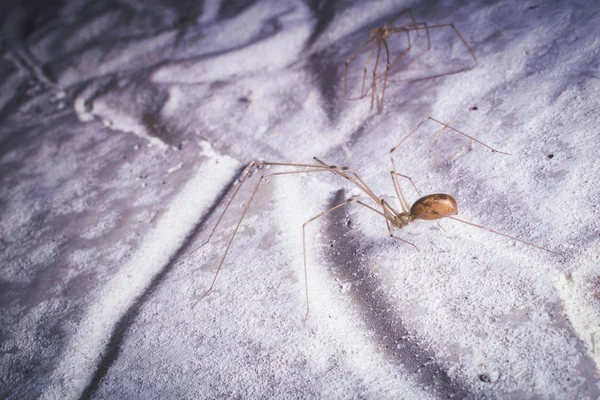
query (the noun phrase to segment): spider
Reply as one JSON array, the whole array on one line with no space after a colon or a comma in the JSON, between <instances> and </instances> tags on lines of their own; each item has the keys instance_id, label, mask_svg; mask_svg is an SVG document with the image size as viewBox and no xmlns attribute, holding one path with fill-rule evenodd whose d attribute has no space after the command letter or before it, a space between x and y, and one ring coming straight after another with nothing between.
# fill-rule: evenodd
<instances>
[{"instance_id":1,"label":"spider","mask_svg":"<svg viewBox=\"0 0 600 400\"><path fill-rule=\"evenodd\" d=\"M430 30L448 27L452 29L466 49L473 63L450 72L433 74L425 78L413 79L416 80L431 79L452 74L463 72L474 68L478 63L476 57L464 38L456 28L453 23L428 26L425 22L416 22L410 8L399 13L382 26L368 32L368 39L345 61L344 80L344 99L348 101L365 99L370 90L371 96L371 110L376 105L378 114L382 113L388 77L399 64L410 52L414 43L411 39L411 32L416 33L417 37L420 31L425 31L427 46L423 53L428 52L431 48ZM356 61L359 56L366 57L362 73L362 81L360 85L360 95L350 96L349 79L350 64ZM394 59L388 42L394 35L406 35L406 47ZM410 23L404 26L395 26L393 25L402 15L408 15ZM367 87L367 76L371 70L371 83ZM415 57L411 62L417 59L422 54ZM382 53L386 54L382 59Z\"/></svg>"},{"instance_id":2,"label":"spider","mask_svg":"<svg viewBox=\"0 0 600 400\"><path fill-rule=\"evenodd\" d=\"M444 129L449 129L495 152L506 154L489 146L473 137L431 117L427 117L405 136L390 151L392 166L390 173L399 204L398 209L382 198L375 195L371 189L358 173L349 167L330 165L316 157L313 158L314 163L292 163L257 161L250 164L233 194L219 217L208 238L204 243L192 251L192 253L203 247L210 241L226 213L242 187L254 171L263 166L280 167L288 167L292 170L263 173L256 184L228 242L224 253L218 266L210 286L202 296L194 303L192 308L212 291L240 226L246 215L249 208L259 189L266 178L278 176L314 173L332 173L350 182L364 194L366 198L351 197L336 205L308 219L302 226L302 234L306 306L305 323L308 317L309 310L306 253L306 226L312 222L335 210L352 203L357 204L364 208L381 216L385 221L389 237L412 246L418 250L415 244L395 235L395 232L418 220L435 221L444 218L450 219L509 238L527 245L553 253L560 254L551 250L512 236L497 231L490 228L457 218L458 210L457 201L449 194L438 193L422 196L410 177L397 172L392 153L424 124L429 121L442 125ZM407 201L402 191L399 178L407 179L421 197L411 205Z\"/></svg>"}]
</instances>

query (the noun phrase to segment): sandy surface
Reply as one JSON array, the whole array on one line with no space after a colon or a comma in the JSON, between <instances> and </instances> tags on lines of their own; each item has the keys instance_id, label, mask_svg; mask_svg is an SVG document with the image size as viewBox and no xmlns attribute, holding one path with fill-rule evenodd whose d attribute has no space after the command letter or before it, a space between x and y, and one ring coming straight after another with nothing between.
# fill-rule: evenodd
<instances>
[{"instance_id":1,"label":"sandy surface","mask_svg":"<svg viewBox=\"0 0 600 400\"><path fill-rule=\"evenodd\" d=\"M0 117L0 399L129 398L407 398L562 398L597 399L600 395L600 267L599 263L600 89L600 5L597 1L397 2L271 1L91 2L62 1L53 8L26 1L1 6ZM307 276L310 310L305 324L306 304L302 225L311 218L352 196L380 209L363 191L342 177L324 171L270 176L263 181L239 228L212 292L203 299L254 188L263 174L304 170L290 165L259 168L240 186L246 166L254 160L315 164L311 157L353 168L378 197L401 209L390 176L390 149L429 114L509 155L503 155L429 121L393 153L397 171L411 177L421 193L449 193L458 200L459 217L552 251L547 251L452 220L416 222L394 233L414 246L390 238L383 217L355 203L330 212L306 225ZM367 39L367 33L409 6L416 20L432 26L455 23L478 63L449 25L431 30L431 49L423 54L425 35L414 33L411 51L390 70L381 116L371 109L370 92L363 100L344 102L344 63ZM360 92L365 57L357 56L348 69L349 92ZM391 59L405 47L402 31L389 40ZM241 188L208 244L201 248L237 188ZM400 181L409 204L420 198L408 181ZM410 24L405 13L396 23Z\"/></svg>"}]
</instances>

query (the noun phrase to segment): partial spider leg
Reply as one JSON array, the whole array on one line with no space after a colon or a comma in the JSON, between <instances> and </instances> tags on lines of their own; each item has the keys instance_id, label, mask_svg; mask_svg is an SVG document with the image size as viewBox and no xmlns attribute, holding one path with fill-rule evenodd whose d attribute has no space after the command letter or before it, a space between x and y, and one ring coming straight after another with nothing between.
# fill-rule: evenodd
<instances>
[{"instance_id":1,"label":"partial spider leg","mask_svg":"<svg viewBox=\"0 0 600 400\"><path fill-rule=\"evenodd\" d=\"M471 69L478 65L478 61L469 45L468 45L466 41L462 35L457 29L452 22L449 24L444 24L431 26L430 29L437 28L445 27L447 26L451 27L453 31L454 31L461 41L469 53L475 64L471 67L464 70L466 70Z\"/></svg>"},{"instance_id":2,"label":"partial spider leg","mask_svg":"<svg viewBox=\"0 0 600 400\"><path fill-rule=\"evenodd\" d=\"M457 116L460 112L459 110L450 120L449 122L445 122L441 128L435 131L435 136L432 140L430 146L430 150L432 150L434 146L436 141L440 139L443 133L448 131L450 126L457 124L465 124L469 129L473 129L466 120L457 118ZM448 158L452 159L459 151L454 153ZM472 141L468 143L472 145Z\"/></svg>"},{"instance_id":3,"label":"partial spider leg","mask_svg":"<svg viewBox=\"0 0 600 400\"><path fill-rule=\"evenodd\" d=\"M394 188L397 195L397 197L402 209L405 213L410 211L410 205L407 201L402 191L399 183L397 179L397 175L400 175L394 171L391 171L391 176L393 183ZM418 193L418 189L417 192L421 198L419 191Z\"/></svg>"},{"instance_id":4,"label":"partial spider leg","mask_svg":"<svg viewBox=\"0 0 600 400\"><path fill-rule=\"evenodd\" d=\"M393 181L394 181L395 186L397 186L399 191L400 189L400 185L397 179L397 177L401 177L407 179L411 184L417 193L419 197L423 197L416 185L412 179L412 178L406 175L401 174L394 171L390 171L392 176L394 177Z\"/></svg>"},{"instance_id":5,"label":"partial spider leg","mask_svg":"<svg viewBox=\"0 0 600 400\"><path fill-rule=\"evenodd\" d=\"M266 165L297 167L311 168L298 171L288 171L264 174L260 177L248 201L228 243L223 256L220 262L209 289L192 305L192 309L201 300L211 292L216 282L218 276L224 264L226 257L241 224L261 184L266 177L273 176L318 172L326 172L330 170L319 165L303 164L268 163L264 162L259 164ZM225 210L219 219L217 224L220 222L226 210ZM227 206L231 205L231 199ZM248 172L244 179L248 177ZM239 189L234 193L237 194L237 193Z\"/></svg>"},{"instance_id":6,"label":"partial spider leg","mask_svg":"<svg viewBox=\"0 0 600 400\"><path fill-rule=\"evenodd\" d=\"M416 21L413 15L412 10L411 8L406 8L394 16L387 24L389 26L393 24L398 18L404 14L408 14L411 20L413 25L417 24L416 23Z\"/></svg>"},{"instance_id":7,"label":"partial spider leg","mask_svg":"<svg viewBox=\"0 0 600 400\"><path fill-rule=\"evenodd\" d=\"M400 188L400 184L398 181L398 177L401 177L406 179L410 182L414 189L417 193L419 197L419 198L423 197L421 193L412 179L412 178L406 175L401 174L394 171L390 171L394 185L395 188L397 193L399 192L402 196L402 192ZM446 232L445 231L441 225L438 220L434 220L440 229L444 232ZM405 199L404 200L408 207L406 211L410 211L410 206L408 206L408 204Z\"/></svg>"},{"instance_id":8,"label":"partial spider leg","mask_svg":"<svg viewBox=\"0 0 600 400\"><path fill-rule=\"evenodd\" d=\"M233 201L236 197L239 191L253 171L257 168L261 166L280 166L301 167L305 167L318 168L321 166L310 164L291 164L287 163L267 162L263 162L255 161L250 164L247 170L244 174L243 177L226 206L220 215L207 240L199 246L192 250L189 254L192 254L199 250L204 246L209 243L221 221Z\"/></svg>"},{"instance_id":9,"label":"partial spider leg","mask_svg":"<svg viewBox=\"0 0 600 400\"><path fill-rule=\"evenodd\" d=\"M394 216L400 214L392 206L378 198L362 178L353 170L347 167L337 167L332 165L328 167L331 168L333 172L345 178L354 184L378 205L382 207L383 215L387 220L393 221ZM314 160L327 167L327 164L315 157L313 157ZM388 222L388 229L390 232L390 236L394 237L389 226L389 221ZM416 248L415 245L402 239L396 238L412 245ZM373 207L363 204L364 205L376 211ZM409 211L409 209L404 209L401 203L403 211ZM354 177L348 175L352 174Z\"/></svg>"},{"instance_id":10,"label":"partial spider leg","mask_svg":"<svg viewBox=\"0 0 600 400\"><path fill-rule=\"evenodd\" d=\"M358 97L348 99L351 100L359 100L364 98L367 94L371 88L366 89L366 82L367 72L369 69L373 60L373 57L375 53L376 47L373 47L369 52L365 65L363 69L363 78L361 87L360 96ZM380 43L381 42L377 42L379 47ZM380 56L377 56L377 60L378 58Z\"/></svg>"},{"instance_id":11,"label":"partial spider leg","mask_svg":"<svg viewBox=\"0 0 600 400\"><path fill-rule=\"evenodd\" d=\"M443 126L445 129L449 129L489 149L493 152L496 152L501 154L510 155L510 153L505 152L495 149L472 136L469 135L452 127L446 123L444 123L435 119L429 116L422 121L406 135L390 150L390 157L392 161L392 166L394 163L392 153L401 145L411 136L424 124L428 121L432 121Z\"/></svg>"},{"instance_id":12,"label":"partial spider leg","mask_svg":"<svg viewBox=\"0 0 600 400\"><path fill-rule=\"evenodd\" d=\"M393 234L392 225L390 224L390 220L394 221L392 220L394 219L389 217L391 216L387 216L386 219L386 223L388 230L389 236L392 238L410 245L414 247L417 251L420 251L418 247L413 243L401 238L396 236ZM386 207L390 207L388 203L383 199L380 200L381 204L384 209L386 209Z\"/></svg>"},{"instance_id":13,"label":"partial spider leg","mask_svg":"<svg viewBox=\"0 0 600 400\"><path fill-rule=\"evenodd\" d=\"M192 254L199 250L204 246L208 244L220 223L223 217L229 208L229 207L237 195L240 189L246 181L249 176L250 176L254 169L261 164L255 160L249 167L233 194L231 198L226 205L225 209L223 210L218 219L209 236L206 241L196 248L189 253Z\"/></svg>"},{"instance_id":14,"label":"partial spider leg","mask_svg":"<svg viewBox=\"0 0 600 400\"><path fill-rule=\"evenodd\" d=\"M363 202L354 197L352 197L337 205L320 213L303 223L302 230L303 249L304 265L305 288L306 304L306 311L304 321L305 324L308 318L309 310L309 302L308 285L307 268L306 245L306 240L305 236L306 226L310 223L323 216L333 211L351 203L355 202L380 215L385 218L389 225L388 217L384 214L378 210Z\"/></svg>"},{"instance_id":15,"label":"partial spider leg","mask_svg":"<svg viewBox=\"0 0 600 400\"><path fill-rule=\"evenodd\" d=\"M392 170L391 172L395 189L400 202L410 211L410 206L400 189L400 185L398 181L398 176L407 178L411 183L419 195L422 196L410 177L398 173L397 170L394 159L393 154L399 147L402 144L424 124L430 120L443 126L442 130L449 129L478 143L494 152L509 155L508 153L497 150L493 148L473 137L462 132L452 127L448 124L428 116L422 121L412 130L397 144L390 150L390 158L392 166ZM443 227L436 221L441 230L444 231Z\"/></svg>"},{"instance_id":16,"label":"partial spider leg","mask_svg":"<svg viewBox=\"0 0 600 400\"><path fill-rule=\"evenodd\" d=\"M391 62L390 57L388 51L388 71L392 69L411 49L411 39L407 27L419 25L421 23L417 23L413 15L411 8L408 8L403 10L394 16L391 20L387 22L388 31L393 34L396 33L406 33L407 39L407 48ZM392 25L398 18L407 13L411 22L411 24L394 27ZM387 81L387 74L384 78L385 81ZM384 39L384 43L387 44L385 41Z\"/></svg>"},{"instance_id":17,"label":"partial spider leg","mask_svg":"<svg viewBox=\"0 0 600 400\"><path fill-rule=\"evenodd\" d=\"M425 30L427 41L427 50L428 52L431 48L431 43L429 30L428 26L426 22L418 22L420 23L415 23L407 27L409 31L411 30L415 32L416 34L416 39L420 38L419 37L419 31L421 30Z\"/></svg>"},{"instance_id":18,"label":"partial spider leg","mask_svg":"<svg viewBox=\"0 0 600 400\"><path fill-rule=\"evenodd\" d=\"M377 74L377 68L378 68L381 51L381 40L378 44L376 60L372 73L371 94L371 111L373 108L375 103L375 99L377 88L377 80L376 82ZM383 41L385 44L385 39Z\"/></svg>"},{"instance_id":19,"label":"partial spider leg","mask_svg":"<svg viewBox=\"0 0 600 400\"><path fill-rule=\"evenodd\" d=\"M405 50L396 57L390 64L390 70L392 70L410 51L412 47L412 43L409 32L408 28L404 27L399 27L397 28L390 28L390 32L395 33L405 33L406 35L407 42L407 46Z\"/></svg>"},{"instance_id":20,"label":"partial spider leg","mask_svg":"<svg viewBox=\"0 0 600 400\"><path fill-rule=\"evenodd\" d=\"M453 220L485 230L489 232L497 234L511 239L533 247L550 252L556 254L561 255L561 253L551 250L546 248L509 235L499 232L488 227L476 224L457 218L453 216L445 216Z\"/></svg>"},{"instance_id":21,"label":"partial spider leg","mask_svg":"<svg viewBox=\"0 0 600 400\"><path fill-rule=\"evenodd\" d=\"M377 38L375 37L370 37L364 44L360 46L358 50L349 57L345 63L344 80L344 100L347 101L358 100L363 99L367 92L364 92L368 67L370 63L371 58L375 49L375 47L369 51L369 55L366 63L364 67L363 78L361 89L361 96L352 98L348 94L348 75L349 65L351 61L355 58L370 44Z\"/></svg>"},{"instance_id":22,"label":"partial spider leg","mask_svg":"<svg viewBox=\"0 0 600 400\"><path fill-rule=\"evenodd\" d=\"M383 43L386 53L386 66L384 76L381 98L378 102L377 105L378 114L381 114L382 112L385 95L387 80L390 68L390 55L388 45L386 40L384 38ZM375 79L375 74L374 76L374 81Z\"/></svg>"},{"instance_id":23,"label":"partial spider leg","mask_svg":"<svg viewBox=\"0 0 600 400\"><path fill-rule=\"evenodd\" d=\"M397 27L393 27L388 30L393 33L405 33L407 37L407 48L390 63L390 74L398 73L395 69L398 65L413 49L413 45L419 38L419 30L425 30L427 41L427 48L417 55L412 57L409 61L402 65L402 68L406 68L417 60L431 49L431 43L429 29L425 21L407 26ZM410 32L416 32L416 37L414 42L412 41Z\"/></svg>"},{"instance_id":24,"label":"partial spider leg","mask_svg":"<svg viewBox=\"0 0 600 400\"><path fill-rule=\"evenodd\" d=\"M427 41L427 47L426 51L429 51L431 48L431 44L430 31L431 27L428 26L426 22L422 22L420 23L416 23L409 27L409 30L415 31L417 35L417 39L418 38L420 29L421 30L425 30Z\"/></svg>"},{"instance_id":25,"label":"partial spider leg","mask_svg":"<svg viewBox=\"0 0 600 400\"><path fill-rule=\"evenodd\" d=\"M329 165L324 162L316 157L313 157L313 159L324 166L328 168L335 174L339 175L343 177L351 182L361 190L377 204L379 204L380 200L369 187L356 172L348 167L338 167L333 165ZM354 174L354 178L348 174L349 173Z\"/></svg>"},{"instance_id":26,"label":"partial spider leg","mask_svg":"<svg viewBox=\"0 0 600 400\"><path fill-rule=\"evenodd\" d=\"M429 30L439 28L450 27L456 34L462 43L465 47L470 56L473 60L473 65L462 68L458 70L446 73L442 73L424 78L414 79L417 81L427 79L434 79L440 77L451 75L463 72L470 70L474 68L478 65L478 61L474 54L474 53L460 32L456 28L453 23L448 24L444 24L422 27L414 27L413 30L426 30L429 38Z\"/></svg>"}]
</instances>

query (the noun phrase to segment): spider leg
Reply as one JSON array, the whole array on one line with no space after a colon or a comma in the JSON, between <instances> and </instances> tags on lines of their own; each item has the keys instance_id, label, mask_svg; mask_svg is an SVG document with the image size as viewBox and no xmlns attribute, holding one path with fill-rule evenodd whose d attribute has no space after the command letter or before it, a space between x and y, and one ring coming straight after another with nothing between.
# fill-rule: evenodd
<instances>
[{"instance_id":1,"label":"spider leg","mask_svg":"<svg viewBox=\"0 0 600 400\"><path fill-rule=\"evenodd\" d=\"M241 183L228 203L225 209L220 216L207 241L198 248L193 251L195 251L204 246L212 237L217 227L234 199L238 193L241 186L245 182L252 171L259 165L266 165L311 168L303 170L279 172L273 173L263 174L254 188L248 201L229 241L214 276L209 288L192 306L192 308L212 291L216 282L218 276L224 264L226 257L241 224L261 184L266 177L273 176L287 175L317 172L326 172L330 170L319 165L305 164L291 164L281 163L259 162L254 162L246 173Z\"/></svg>"},{"instance_id":2,"label":"spider leg","mask_svg":"<svg viewBox=\"0 0 600 400\"><path fill-rule=\"evenodd\" d=\"M352 169L348 167L339 167L327 164L316 157L313 157L314 160L318 162L324 166L328 166L332 173L339 175L345 178L351 182L361 190L378 205L381 205L381 201L374 193L362 178ZM388 204L386 202L386 206L382 208L384 212L393 215L399 213Z\"/></svg>"},{"instance_id":3,"label":"spider leg","mask_svg":"<svg viewBox=\"0 0 600 400\"><path fill-rule=\"evenodd\" d=\"M412 9L410 8L406 8L395 15L392 19L388 21L387 25L389 26L393 24L398 18L404 14L408 14L411 20L413 25L417 23L416 22L412 12Z\"/></svg>"},{"instance_id":4,"label":"spider leg","mask_svg":"<svg viewBox=\"0 0 600 400\"><path fill-rule=\"evenodd\" d=\"M511 239L533 247L550 252L555 254L562 255L560 253L532 243L497 231L487 227L469 222L452 216L448 216L445 218L449 218L456 221L481 229L485 230L489 232L497 234Z\"/></svg>"},{"instance_id":5,"label":"spider leg","mask_svg":"<svg viewBox=\"0 0 600 400\"><path fill-rule=\"evenodd\" d=\"M305 236L306 226L310 223L323 216L333 211L349 204L355 202L380 215L386 219L389 224L388 217L386 215L367 204L361 201L354 197L352 197L337 205L320 213L303 223L302 230L303 247L304 269L305 286L306 302L306 311L304 321L305 324L308 318L309 310L308 280L307 273L306 241Z\"/></svg>"},{"instance_id":6,"label":"spider leg","mask_svg":"<svg viewBox=\"0 0 600 400\"><path fill-rule=\"evenodd\" d=\"M372 73L371 95L371 110L373 109L375 102L376 93L377 89L377 69L379 64L379 60L381 52L381 42L378 43L378 44L376 60Z\"/></svg>"},{"instance_id":7,"label":"spider leg","mask_svg":"<svg viewBox=\"0 0 600 400\"><path fill-rule=\"evenodd\" d=\"M190 255L196 252L209 243L221 221L223 217L229 208L231 204L236 197L239 191L253 171L257 168L261 166L280 166L301 167L320 168L320 166L311 164L295 164L287 163L267 162L253 161L249 166L244 174L242 179L239 184L229 201L227 202L226 206L220 215L207 240L199 246L194 249L189 253Z\"/></svg>"},{"instance_id":8,"label":"spider leg","mask_svg":"<svg viewBox=\"0 0 600 400\"><path fill-rule=\"evenodd\" d=\"M401 145L411 136L424 124L428 121L432 121L443 126L445 129L449 129L489 149L493 152L496 152L501 154L510 155L510 153L505 152L495 149L472 136L469 135L450 126L446 123L444 123L430 116L428 116L422 121L406 135L390 150L390 156L393 166L394 164L392 153ZM394 171L396 171L395 168L394 166Z\"/></svg>"},{"instance_id":9,"label":"spider leg","mask_svg":"<svg viewBox=\"0 0 600 400\"><path fill-rule=\"evenodd\" d=\"M408 205L408 203L404 197L401 190L399 181L398 180L398 176L407 179L411 184L417 193L420 199L422 197L421 193L414 182L410 176L405 175L398 173L395 171L391 171L392 180L397 194L402 197L402 201L407 205L407 209L410 213L410 208ZM435 220L436 223L441 230L445 232L439 221Z\"/></svg>"},{"instance_id":10,"label":"spider leg","mask_svg":"<svg viewBox=\"0 0 600 400\"><path fill-rule=\"evenodd\" d=\"M389 218L386 218L386 223L388 230L389 236L392 238L410 245L414 247L417 251L420 251L418 247L413 243L401 238L394 235L392 229ZM384 208L387 204L387 202L383 199L381 199L381 203Z\"/></svg>"},{"instance_id":11,"label":"spider leg","mask_svg":"<svg viewBox=\"0 0 600 400\"><path fill-rule=\"evenodd\" d=\"M380 115L382 111L386 88L388 75L390 68L390 58L389 49L387 43L387 42L384 38L383 43L385 48L386 54L386 68L385 70L383 83L381 97L380 102L379 100L377 106L378 112Z\"/></svg>"},{"instance_id":12,"label":"spider leg","mask_svg":"<svg viewBox=\"0 0 600 400\"><path fill-rule=\"evenodd\" d=\"M472 64L459 69L454 71L436 74L434 75L421 78L411 79L411 81L419 81L427 79L433 79L450 75L457 74L463 72L468 71L474 68L478 65L478 61L473 51L464 38L454 25L453 22L449 24L442 24L430 26L426 25L422 27L417 25L409 28L412 32L413 31L425 30L427 35L428 44L428 48L419 55L415 59L420 57L424 54L431 49L430 36L429 31L433 29L442 28L448 27L451 28L465 48L473 62Z\"/></svg>"},{"instance_id":13,"label":"spider leg","mask_svg":"<svg viewBox=\"0 0 600 400\"><path fill-rule=\"evenodd\" d=\"M406 35L407 43L406 47L390 64L390 70L393 70L394 67L411 51L412 47L412 43L409 31L409 29L405 27L401 27L397 28L393 28L389 30L393 33L403 33Z\"/></svg>"},{"instance_id":14,"label":"spider leg","mask_svg":"<svg viewBox=\"0 0 600 400\"><path fill-rule=\"evenodd\" d=\"M358 100L363 99L367 92L364 91L366 81L366 77L371 58L375 49L375 46L369 51L369 55L366 63L363 69L363 76L361 88L361 93L359 97L350 97L348 93L348 76L349 66L353 59L357 57L368 45L372 44L376 37L371 37L362 45L349 57L345 63L344 78L344 100L347 101Z\"/></svg>"}]
</instances>

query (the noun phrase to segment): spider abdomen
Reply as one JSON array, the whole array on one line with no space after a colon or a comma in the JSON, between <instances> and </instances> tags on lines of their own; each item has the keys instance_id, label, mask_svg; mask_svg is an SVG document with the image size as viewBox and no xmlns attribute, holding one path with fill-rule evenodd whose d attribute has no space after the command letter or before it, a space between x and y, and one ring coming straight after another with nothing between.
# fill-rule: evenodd
<instances>
[{"instance_id":1,"label":"spider abdomen","mask_svg":"<svg viewBox=\"0 0 600 400\"><path fill-rule=\"evenodd\" d=\"M435 220L449 216L458 214L458 209L456 200L451 195L445 194L433 194L422 197L412 205L410 212L412 219Z\"/></svg>"}]
</instances>

